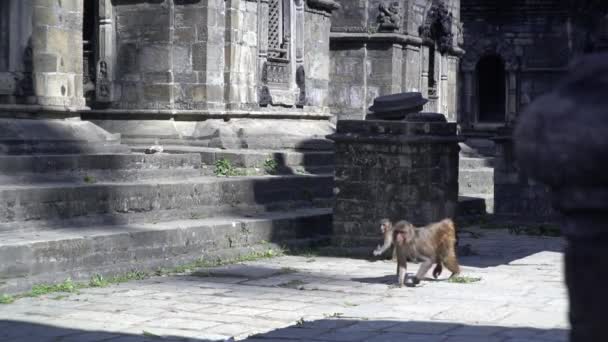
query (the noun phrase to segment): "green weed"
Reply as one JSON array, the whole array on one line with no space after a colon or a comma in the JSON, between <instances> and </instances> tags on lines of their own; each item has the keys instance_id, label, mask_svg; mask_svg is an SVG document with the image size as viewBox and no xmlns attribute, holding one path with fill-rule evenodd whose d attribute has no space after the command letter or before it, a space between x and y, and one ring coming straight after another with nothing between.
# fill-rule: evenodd
<instances>
[{"instance_id":1,"label":"green weed","mask_svg":"<svg viewBox=\"0 0 608 342\"><path fill-rule=\"evenodd\" d=\"M448 279L448 282L453 283L472 283L477 282L481 280L481 278L477 277L458 276L454 276L454 277Z\"/></svg>"}]
</instances>

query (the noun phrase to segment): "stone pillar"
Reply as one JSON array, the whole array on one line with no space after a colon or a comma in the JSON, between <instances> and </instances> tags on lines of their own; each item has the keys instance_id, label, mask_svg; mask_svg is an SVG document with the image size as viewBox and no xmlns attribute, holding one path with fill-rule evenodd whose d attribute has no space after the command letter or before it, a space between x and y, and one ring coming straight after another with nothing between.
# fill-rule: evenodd
<instances>
[{"instance_id":1,"label":"stone pillar","mask_svg":"<svg viewBox=\"0 0 608 342\"><path fill-rule=\"evenodd\" d=\"M83 3L79 1L64 1L60 2L40 0L33 0L33 16L32 23L33 27L32 44L34 93L40 105L63 108L80 109L85 107L85 101L83 94L83 44L82 39Z\"/></svg>"},{"instance_id":2,"label":"stone pillar","mask_svg":"<svg viewBox=\"0 0 608 342\"><path fill-rule=\"evenodd\" d=\"M463 111L460 116L459 120L462 127L469 128L471 127L475 120L475 113L474 111L475 105L473 102L475 98L474 93L475 82L473 70L465 69L463 72L463 81L464 87L463 91L464 95L463 107Z\"/></svg>"},{"instance_id":3,"label":"stone pillar","mask_svg":"<svg viewBox=\"0 0 608 342\"><path fill-rule=\"evenodd\" d=\"M512 69L506 69L507 75L506 86L507 90L506 105L506 117L505 119L508 126L513 124L515 122L518 111L518 99L517 95L518 93L517 78L517 74L516 70Z\"/></svg>"},{"instance_id":4,"label":"stone pillar","mask_svg":"<svg viewBox=\"0 0 608 342\"><path fill-rule=\"evenodd\" d=\"M354 245L369 246L379 243L378 221L383 218L389 218L393 220L406 219L416 224L424 224L447 217L454 217L458 196L458 165L459 139L456 135L456 123L446 123L444 118L442 122L418 122L371 120L338 120L336 133L329 137L335 142L335 151L336 169L335 174L334 241L339 245Z\"/></svg>"},{"instance_id":5,"label":"stone pillar","mask_svg":"<svg viewBox=\"0 0 608 342\"><path fill-rule=\"evenodd\" d=\"M31 1L11 0L3 0L0 5L0 104L21 103L19 104L35 103L36 101L33 95L32 68L32 13L33 9Z\"/></svg>"},{"instance_id":6,"label":"stone pillar","mask_svg":"<svg viewBox=\"0 0 608 342\"><path fill-rule=\"evenodd\" d=\"M296 85L299 90L296 103L300 106L310 106L319 108L320 112L329 113L328 102L328 97L330 77L329 70L330 66L329 43L329 34L331 27L331 12L339 7L336 2L330 1L308 0L305 7L301 9L296 5L297 14L296 21L298 34L295 36L300 36L299 32L305 28L309 28L302 33L304 39L296 41ZM298 49L302 49L303 57L303 61L299 61L298 53ZM304 22L300 23L300 16L301 11ZM303 0L295 1L297 5Z\"/></svg>"},{"instance_id":7,"label":"stone pillar","mask_svg":"<svg viewBox=\"0 0 608 342\"><path fill-rule=\"evenodd\" d=\"M605 313L608 306L608 276L606 272L608 261L606 254L608 250L608 180L606 152L608 148L608 96L608 54L604 53L589 56L575 64L567 77L553 91L535 100L520 117L515 133L515 151L522 169L532 177L548 185L552 189L553 203L562 216L560 220L562 231L568 242L565 259L566 280L570 298L570 319L571 327L570 342L601 341L605 339Z\"/></svg>"},{"instance_id":8,"label":"stone pillar","mask_svg":"<svg viewBox=\"0 0 608 342\"><path fill-rule=\"evenodd\" d=\"M116 49L115 34L113 20L113 8L111 0L99 0L98 35L98 52L96 70L96 85L95 93L97 102L104 103L112 102L114 98L114 79L116 56Z\"/></svg>"}]
</instances>

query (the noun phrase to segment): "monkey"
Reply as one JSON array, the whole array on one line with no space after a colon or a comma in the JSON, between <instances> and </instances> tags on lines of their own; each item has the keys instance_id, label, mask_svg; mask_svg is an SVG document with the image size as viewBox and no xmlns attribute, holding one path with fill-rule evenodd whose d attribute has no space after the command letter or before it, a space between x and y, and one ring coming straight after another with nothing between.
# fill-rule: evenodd
<instances>
[{"instance_id":1,"label":"monkey","mask_svg":"<svg viewBox=\"0 0 608 342\"><path fill-rule=\"evenodd\" d=\"M417 258L423 261L418 271L411 284L414 286L418 284L434 263L437 263L432 274L436 278L441 274L444 264L452 273L450 278L460 273L460 267L457 260L455 252L455 228L452 219L447 219L418 228L414 226L406 220L398 221L394 226L389 219L384 219L380 221L380 229L384 236L384 244L376 248L373 252L374 256L379 256L387 250L393 245L397 258L397 274L399 287L404 286L408 258Z\"/></svg>"}]
</instances>

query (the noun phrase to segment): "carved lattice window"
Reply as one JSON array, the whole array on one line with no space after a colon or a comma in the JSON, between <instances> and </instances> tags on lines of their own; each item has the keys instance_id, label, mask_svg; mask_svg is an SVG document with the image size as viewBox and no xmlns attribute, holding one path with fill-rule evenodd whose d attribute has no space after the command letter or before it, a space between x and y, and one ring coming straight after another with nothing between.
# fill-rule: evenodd
<instances>
[{"instance_id":1,"label":"carved lattice window","mask_svg":"<svg viewBox=\"0 0 608 342\"><path fill-rule=\"evenodd\" d=\"M268 49L269 59L281 60L285 61L288 59L289 41L289 0L270 0L269 3L268 39Z\"/></svg>"}]
</instances>

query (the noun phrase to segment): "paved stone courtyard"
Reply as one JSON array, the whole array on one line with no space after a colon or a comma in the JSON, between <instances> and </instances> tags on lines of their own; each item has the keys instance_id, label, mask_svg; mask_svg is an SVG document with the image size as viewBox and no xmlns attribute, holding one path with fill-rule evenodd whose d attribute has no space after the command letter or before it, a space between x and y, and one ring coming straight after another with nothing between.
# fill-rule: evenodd
<instances>
[{"instance_id":1,"label":"paved stone courtyard","mask_svg":"<svg viewBox=\"0 0 608 342\"><path fill-rule=\"evenodd\" d=\"M107 287L81 290L79 294L51 294L44 297L21 299L12 304L0 305L0 341L157 341L162 338L168 340L212 341L229 339L254 341L371 341L486 342L567 341L567 295L562 276L562 240L558 238L538 237L511 234L506 230L483 230L480 237L462 233L462 244L469 244L476 255L461 257L464 276L482 278L478 282L458 283L443 281L428 281L416 288L395 288L395 266L394 262L317 256L313 255L287 256L197 271L191 274L152 278ZM413 263L408 272L415 272L417 265Z\"/></svg>"}]
</instances>

